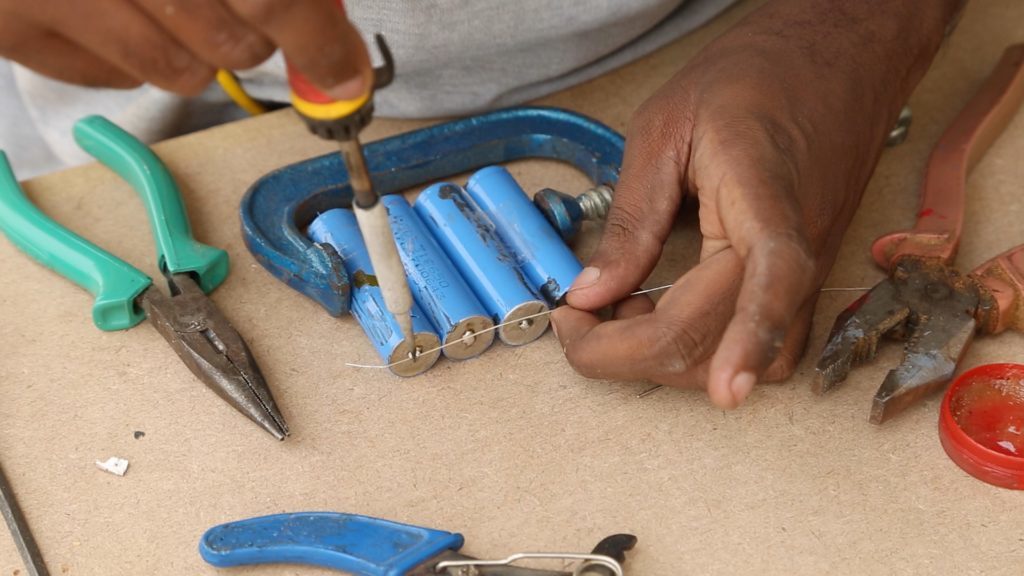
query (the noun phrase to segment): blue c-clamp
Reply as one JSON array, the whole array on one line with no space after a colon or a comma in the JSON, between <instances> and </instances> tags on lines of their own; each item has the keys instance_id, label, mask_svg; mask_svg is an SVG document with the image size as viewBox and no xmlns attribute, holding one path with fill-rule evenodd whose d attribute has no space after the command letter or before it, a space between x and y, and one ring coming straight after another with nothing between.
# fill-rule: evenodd
<instances>
[{"instance_id":1,"label":"blue c-clamp","mask_svg":"<svg viewBox=\"0 0 1024 576\"><path fill-rule=\"evenodd\" d=\"M394 193L494 164L532 158L561 160L578 168L597 185L615 186L624 152L624 137L605 125L580 114L556 108L524 107L502 110L448 122L369 143L364 148L366 163L379 194ZM318 302L333 316L343 315L349 310L350 282L339 255L329 246L313 244L303 231L320 212L333 208L351 206L352 193L347 172L339 154L332 153L287 166L263 176L247 192L241 203L242 233L247 246L262 267L294 289Z\"/></svg>"}]
</instances>

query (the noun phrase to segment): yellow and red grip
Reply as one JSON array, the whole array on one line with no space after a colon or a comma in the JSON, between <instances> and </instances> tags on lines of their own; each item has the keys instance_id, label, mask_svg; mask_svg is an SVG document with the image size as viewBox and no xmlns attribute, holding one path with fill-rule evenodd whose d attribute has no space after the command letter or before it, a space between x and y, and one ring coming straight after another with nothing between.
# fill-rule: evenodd
<instances>
[{"instance_id":1,"label":"yellow and red grip","mask_svg":"<svg viewBox=\"0 0 1024 576\"><path fill-rule=\"evenodd\" d=\"M366 93L355 99L347 100L336 100L327 95L314 85L300 72L286 61L286 66L293 106L313 133L325 139L340 141L352 140L370 122L373 112L373 91L390 84L394 75L394 65L391 53L383 37L378 34L374 38L384 62L383 66L374 69L374 80L372 86L367 87Z\"/></svg>"},{"instance_id":2,"label":"yellow and red grip","mask_svg":"<svg viewBox=\"0 0 1024 576\"><path fill-rule=\"evenodd\" d=\"M288 62L286 62L287 74L291 92L291 100L294 107L304 118L320 121L332 121L346 118L355 114L369 101L372 93L372 87L368 86L365 93L356 99L346 100L336 100L327 95L314 85Z\"/></svg>"}]
</instances>

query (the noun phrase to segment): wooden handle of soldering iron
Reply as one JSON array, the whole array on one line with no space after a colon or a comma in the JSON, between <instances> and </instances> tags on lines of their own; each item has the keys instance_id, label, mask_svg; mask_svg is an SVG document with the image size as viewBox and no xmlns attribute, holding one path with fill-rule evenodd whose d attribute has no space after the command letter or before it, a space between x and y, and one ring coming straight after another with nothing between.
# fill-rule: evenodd
<instances>
[{"instance_id":1,"label":"wooden handle of soldering iron","mask_svg":"<svg viewBox=\"0 0 1024 576\"><path fill-rule=\"evenodd\" d=\"M966 200L966 179L973 168L1014 116L1024 100L1024 44L1016 44L1007 48L992 72L978 91L946 130L932 151L921 190L921 207L913 230L893 233L879 238L872 247L873 257L880 266L888 270L900 256L909 255L937 258L948 264L955 258L961 234Z\"/></svg>"},{"instance_id":2,"label":"wooden handle of soldering iron","mask_svg":"<svg viewBox=\"0 0 1024 576\"><path fill-rule=\"evenodd\" d=\"M366 209L354 203L354 211L386 306L395 318L407 340L413 337L411 314L413 299L384 205L378 200L375 204Z\"/></svg>"}]
</instances>

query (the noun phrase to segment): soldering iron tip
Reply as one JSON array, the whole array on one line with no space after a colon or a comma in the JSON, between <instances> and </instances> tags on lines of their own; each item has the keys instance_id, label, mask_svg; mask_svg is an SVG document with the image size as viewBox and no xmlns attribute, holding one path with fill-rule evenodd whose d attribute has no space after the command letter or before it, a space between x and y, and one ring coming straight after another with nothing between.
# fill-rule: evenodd
<instances>
[{"instance_id":1,"label":"soldering iron tip","mask_svg":"<svg viewBox=\"0 0 1024 576\"><path fill-rule=\"evenodd\" d=\"M396 320L400 327L406 344L413 359L415 359L418 352L416 345L415 335L413 325L411 314L408 313L396 316Z\"/></svg>"}]
</instances>

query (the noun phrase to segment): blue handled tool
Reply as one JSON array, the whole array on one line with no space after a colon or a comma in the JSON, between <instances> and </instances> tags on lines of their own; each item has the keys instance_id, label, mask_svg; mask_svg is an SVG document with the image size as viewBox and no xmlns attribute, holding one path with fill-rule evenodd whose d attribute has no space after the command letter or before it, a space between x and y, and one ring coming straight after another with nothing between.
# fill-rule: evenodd
<instances>
[{"instance_id":1,"label":"blue handled tool","mask_svg":"<svg viewBox=\"0 0 1024 576\"><path fill-rule=\"evenodd\" d=\"M199 550L204 560L217 567L280 563L312 565L344 571L357 576L564 576L623 576L622 565L626 552L636 545L636 537L626 534L613 535L602 540L591 553L519 553L500 560L480 560L458 553L464 542L463 535L353 514L322 512L308 512L267 516L226 523L209 529L200 539ZM575 562L576 566L572 572L545 570L515 566L520 561L533 559L555 559Z\"/></svg>"},{"instance_id":2,"label":"blue handled tool","mask_svg":"<svg viewBox=\"0 0 1024 576\"><path fill-rule=\"evenodd\" d=\"M74 137L82 148L130 183L143 198L157 246L158 264L170 287L170 297L154 287L151 279L136 268L53 221L30 202L23 193L2 151L0 162L0 230L24 252L94 294L93 321L102 330L125 330L148 318L193 373L222 398L280 440L289 432L263 377L245 342L206 295L227 278L229 257L225 251L198 242L193 238L181 196L167 168L147 146L103 117L92 116L75 123Z\"/></svg>"},{"instance_id":3,"label":"blue handled tool","mask_svg":"<svg viewBox=\"0 0 1024 576\"><path fill-rule=\"evenodd\" d=\"M621 135L597 121L569 111L554 108L524 107L507 109L445 123L370 143L363 147L366 167L378 194L394 193L490 165L530 158L556 159L575 166L599 186L613 187L617 182L625 144ZM348 312L351 284L340 257L333 249L311 242L303 231L317 215L332 208L351 208L353 195L346 168L338 154L328 154L279 169L261 178L249 189L241 204L242 229L246 244L261 265L291 287L319 303L334 317ZM552 223L560 230L575 225L569 219Z\"/></svg>"}]
</instances>

